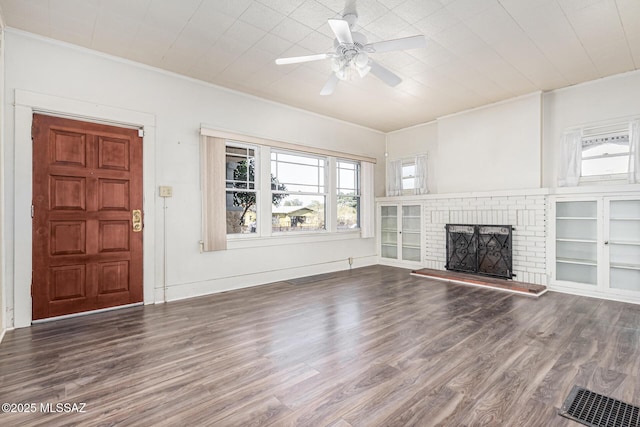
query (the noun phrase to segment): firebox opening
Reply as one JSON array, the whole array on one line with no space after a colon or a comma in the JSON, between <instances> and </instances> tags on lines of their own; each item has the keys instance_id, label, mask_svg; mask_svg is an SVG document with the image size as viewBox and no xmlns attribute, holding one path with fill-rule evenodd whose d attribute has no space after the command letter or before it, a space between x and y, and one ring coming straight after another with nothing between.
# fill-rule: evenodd
<instances>
[{"instance_id":1,"label":"firebox opening","mask_svg":"<svg viewBox=\"0 0 640 427\"><path fill-rule=\"evenodd\" d=\"M462 224L449 224L445 225L446 233L446 250L447 258L445 268L450 270L510 279L515 276L512 271L512 237L513 227L509 225L484 225Z\"/></svg>"}]
</instances>

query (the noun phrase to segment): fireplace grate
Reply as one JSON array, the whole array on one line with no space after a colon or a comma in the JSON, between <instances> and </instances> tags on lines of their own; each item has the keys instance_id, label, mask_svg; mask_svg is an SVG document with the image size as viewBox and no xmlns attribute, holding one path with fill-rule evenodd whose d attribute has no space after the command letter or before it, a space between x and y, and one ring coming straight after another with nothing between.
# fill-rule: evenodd
<instances>
[{"instance_id":1,"label":"fireplace grate","mask_svg":"<svg viewBox=\"0 0 640 427\"><path fill-rule=\"evenodd\" d=\"M445 268L450 270L510 279L514 276L512 272L512 236L513 228L509 225L479 225L457 224L446 224L446 249L447 261Z\"/></svg>"},{"instance_id":2,"label":"fireplace grate","mask_svg":"<svg viewBox=\"0 0 640 427\"><path fill-rule=\"evenodd\" d=\"M559 412L560 415L591 427L640 427L640 408L606 396L593 392L581 387L574 386L565 401Z\"/></svg>"}]
</instances>

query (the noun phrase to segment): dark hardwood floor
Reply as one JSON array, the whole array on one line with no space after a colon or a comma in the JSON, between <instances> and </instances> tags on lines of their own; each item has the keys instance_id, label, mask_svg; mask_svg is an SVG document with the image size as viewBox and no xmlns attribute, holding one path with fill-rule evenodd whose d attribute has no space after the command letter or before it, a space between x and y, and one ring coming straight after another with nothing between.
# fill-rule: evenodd
<instances>
[{"instance_id":1,"label":"dark hardwood floor","mask_svg":"<svg viewBox=\"0 0 640 427\"><path fill-rule=\"evenodd\" d=\"M0 346L0 402L37 404L37 413L1 413L1 426L111 425L314 426L568 426L577 424L557 416L557 409L575 383L636 405L640 404L640 306L550 292L538 299L409 276L410 270L375 266L153 306L137 307L53 322L8 332ZM40 403L86 403L85 413L42 413Z\"/></svg>"}]
</instances>

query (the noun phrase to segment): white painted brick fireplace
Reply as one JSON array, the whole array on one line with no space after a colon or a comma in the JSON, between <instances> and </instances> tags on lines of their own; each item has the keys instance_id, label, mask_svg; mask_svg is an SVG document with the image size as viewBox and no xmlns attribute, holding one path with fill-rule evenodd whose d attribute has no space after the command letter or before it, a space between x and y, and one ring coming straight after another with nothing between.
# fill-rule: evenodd
<instances>
[{"instance_id":1,"label":"white painted brick fireplace","mask_svg":"<svg viewBox=\"0 0 640 427\"><path fill-rule=\"evenodd\" d=\"M426 248L424 258L424 267L443 270L446 262L445 224L467 224L510 225L514 226L513 237L513 264L514 280L523 282L547 285L546 264L546 228L547 194L533 194L529 191L525 194L517 194L489 196L465 196L440 198L432 196L422 202Z\"/></svg>"}]
</instances>

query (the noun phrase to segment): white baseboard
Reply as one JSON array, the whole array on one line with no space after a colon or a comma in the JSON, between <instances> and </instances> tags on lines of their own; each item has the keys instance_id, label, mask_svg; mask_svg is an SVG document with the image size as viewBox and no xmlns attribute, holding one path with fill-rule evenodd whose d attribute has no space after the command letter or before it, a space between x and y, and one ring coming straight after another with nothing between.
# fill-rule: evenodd
<instances>
[{"instance_id":1,"label":"white baseboard","mask_svg":"<svg viewBox=\"0 0 640 427\"><path fill-rule=\"evenodd\" d=\"M166 291L167 301L174 301L213 294L233 290L246 288L303 277L349 270L349 265L344 260L325 263L301 266L279 270L240 275L225 278L173 285L169 285ZM351 268L359 268L377 264L377 256L373 255L354 259ZM157 303L163 303L163 288L155 288L155 299Z\"/></svg>"},{"instance_id":2,"label":"white baseboard","mask_svg":"<svg viewBox=\"0 0 640 427\"><path fill-rule=\"evenodd\" d=\"M631 296L611 294L602 292L597 292L586 290L578 289L571 287L566 287L555 285L548 286L548 291L552 291L562 293L587 297L596 298L604 300L608 300L626 303L636 304L640 304L640 296Z\"/></svg>"}]
</instances>

